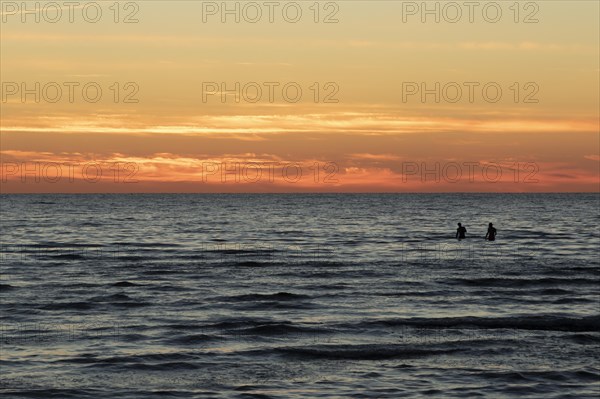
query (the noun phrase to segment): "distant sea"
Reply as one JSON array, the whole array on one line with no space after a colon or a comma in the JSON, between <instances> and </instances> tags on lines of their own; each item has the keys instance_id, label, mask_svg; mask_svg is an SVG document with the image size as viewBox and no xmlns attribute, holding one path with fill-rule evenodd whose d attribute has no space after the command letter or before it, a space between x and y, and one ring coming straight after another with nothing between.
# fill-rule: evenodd
<instances>
[{"instance_id":1,"label":"distant sea","mask_svg":"<svg viewBox=\"0 0 600 399\"><path fill-rule=\"evenodd\" d=\"M465 398L597 398L600 393L600 194L294 194L212 195L162 194L50 195L0 195L0 319L0 394L4 398ZM467 228L467 239L459 242L454 238L458 221ZM490 221L498 230L496 242L483 239Z\"/></svg>"}]
</instances>

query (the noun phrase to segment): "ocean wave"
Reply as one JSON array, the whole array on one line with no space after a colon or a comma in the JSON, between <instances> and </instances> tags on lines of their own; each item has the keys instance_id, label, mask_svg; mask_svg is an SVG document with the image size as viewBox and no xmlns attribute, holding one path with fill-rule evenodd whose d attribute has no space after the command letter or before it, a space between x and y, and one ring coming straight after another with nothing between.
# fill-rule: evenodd
<instances>
[{"instance_id":1,"label":"ocean wave","mask_svg":"<svg viewBox=\"0 0 600 399\"><path fill-rule=\"evenodd\" d=\"M177 353L148 353L133 355L129 355L105 357L101 357L94 353L88 353L64 359L59 360L56 362L65 363L90 364L107 364L111 365L116 364L134 363L155 362L161 362L165 363L176 362L183 362L192 361L198 357L192 354L176 352Z\"/></svg>"},{"instance_id":2,"label":"ocean wave","mask_svg":"<svg viewBox=\"0 0 600 399\"><path fill-rule=\"evenodd\" d=\"M174 371L195 370L204 366L196 364L189 362L167 362L165 363L145 363L125 364L120 366L120 368L125 369L129 369L139 371Z\"/></svg>"},{"instance_id":3,"label":"ocean wave","mask_svg":"<svg viewBox=\"0 0 600 399\"><path fill-rule=\"evenodd\" d=\"M494 277L486 277L482 278L457 278L438 282L444 284L454 284L472 286L487 286L510 287L531 287L549 285L575 285L579 286L588 284L591 285L598 285L598 279L576 278L555 278L551 277L545 278L516 278Z\"/></svg>"},{"instance_id":4,"label":"ocean wave","mask_svg":"<svg viewBox=\"0 0 600 399\"><path fill-rule=\"evenodd\" d=\"M262 261L253 261L248 260L244 261L237 261L232 263L236 266L243 267L269 267L274 265L274 262L268 261L260 262ZM227 263L226 261L222 263Z\"/></svg>"},{"instance_id":5,"label":"ocean wave","mask_svg":"<svg viewBox=\"0 0 600 399\"><path fill-rule=\"evenodd\" d=\"M237 329L236 334L245 335L255 335L262 336L294 334L331 334L335 332L329 329L295 325L291 323L270 323L268 324L262 324L255 326L238 330Z\"/></svg>"},{"instance_id":6,"label":"ocean wave","mask_svg":"<svg viewBox=\"0 0 600 399\"><path fill-rule=\"evenodd\" d=\"M117 307L122 307L129 308L149 306L150 303L138 300L127 295L122 293L107 295L98 296L88 299L88 302L97 303L101 303L106 304Z\"/></svg>"},{"instance_id":7,"label":"ocean wave","mask_svg":"<svg viewBox=\"0 0 600 399\"><path fill-rule=\"evenodd\" d=\"M272 319L264 318L256 317L258 318L246 317L238 317L236 318L223 318L222 320L215 323L203 325L202 328L227 329L231 329L251 327L258 326L264 324L291 323L287 321L273 321Z\"/></svg>"},{"instance_id":8,"label":"ocean wave","mask_svg":"<svg viewBox=\"0 0 600 399\"><path fill-rule=\"evenodd\" d=\"M16 248L20 248L25 249L29 248L36 249L42 248L47 249L53 249L76 248L101 248L106 246L102 244L92 243L84 243L62 242L51 242L46 242L26 244L18 244L13 246ZM11 248L10 244L8 247Z\"/></svg>"},{"instance_id":9,"label":"ocean wave","mask_svg":"<svg viewBox=\"0 0 600 399\"><path fill-rule=\"evenodd\" d=\"M39 308L47 310L90 310L96 307L94 303L80 301L78 302L57 302L44 305Z\"/></svg>"},{"instance_id":10,"label":"ocean wave","mask_svg":"<svg viewBox=\"0 0 600 399\"><path fill-rule=\"evenodd\" d=\"M271 294L258 294L258 293L216 297L210 298L212 300L217 300L230 302L253 301L292 301L311 298L311 297L307 295L297 294L286 292L278 292Z\"/></svg>"},{"instance_id":11,"label":"ocean wave","mask_svg":"<svg viewBox=\"0 0 600 399\"><path fill-rule=\"evenodd\" d=\"M242 310L253 310L262 311L270 309L315 309L319 307L318 305L310 303L299 302L277 301L271 301L267 302L243 303L233 304L232 307Z\"/></svg>"},{"instance_id":12,"label":"ocean wave","mask_svg":"<svg viewBox=\"0 0 600 399\"><path fill-rule=\"evenodd\" d=\"M55 255L48 255L44 257L48 259L69 260L80 260L85 259L85 256L80 254L59 254Z\"/></svg>"},{"instance_id":13,"label":"ocean wave","mask_svg":"<svg viewBox=\"0 0 600 399\"><path fill-rule=\"evenodd\" d=\"M579 332L596 331L600 329L600 315L577 318L573 317L549 316L544 316L532 315L534 316L502 317L489 318L481 317L459 317L437 318L419 318L397 319L370 320L359 323L358 327L367 327L376 325L395 326L408 326L430 328L471 327L486 329L512 329ZM356 327L356 325L347 327Z\"/></svg>"},{"instance_id":14,"label":"ocean wave","mask_svg":"<svg viewBox=\"0 0 600 399\"><path fill-rule=\"evenodd\" d=\"M170 338L166 341L171 344L182 345L195 345L208 342L210 342L220 339L217 337L212 335L202 334L194 334L184 335Z\"/></svg>"},{"instance_id":15,"label":"ocean wave","mask_svg":"<svg viewBox=\"0 0 600 399\"><path fill-rule=\"evenodd\" d=\"M134 299L125 294L120 293L118 294L106 295L100 296L96 296L89 299L89 301L96 302L103 302L124 301L134 301Z\"/></svg>"},{"instance_id":16,"label":"ocean wave","mask_svg":"<svg viewBox=\"0 0 600 399\"><path fill-rule=\"evenodd\" d=\"M135 242L113 242L110 246L118 246L116 247L123 246L129 247L150 248L172 248L170 247L177 248L182 246L176 243L171 243L157 242L153 243Z\"/></svg>"},{"instance_id":17,"label":"ocean wave","mask_svg":"<svg viewBox=\"0 0 600 399\"><path fill-rule=\"evenodd\" d=\"M141 286L141 284L134 283L127 281L121 281L111 284L116 287L128 287Z\"/></svg>"},{"instance_id":18,"label":"ocean wave","mask_svg":"<svg viewBox=\"0 0 600 399\"><path fill-rule=\"evenodd\" d=\"M581 334L574 334L563 337L563 339L569 340L578 344L585 345L595 345L600 344L600 335L598 335L579 333Z\"/></svg>"},{"instance_id":19,"label":"ocean wave","mask_svg":"<svg viewBox=\"0 0 600 399\"><path fill-rule=\"evenodd\" d=\"M112 306L116 307L129 308L134 308L150 306L152 304L145 302L110 302L109 304Z\"/></svg>"},{"instance_id":20,"label":"ocean wave","mask_svg":"<svg viewBox=\"0 0 600 399\"><path fill-rule=\"evenodd\" d=\"M552 304L564 305L565 304L575 304L580 303L578 304L589 303L597 303L598 301L597 299L591 298L560 298L555 300L551 301Z\"/></svg>"},{"instance_id":21,"label":"ocean wave","mask_svg":"<svg viewBox=\"0 0 600 399\"><path fill-rule=\"evenodd\" d=\"M437 291L416 291L394 292L383 292L374 294L374 295L388 297L403 297L407 296L416 297L424 297L433 298L443 296L444 292L439 290Z\"/></svg>"},{"instance_id":22,"label":"ocean wave","mask_svg":"<svg viewBox=\"0 0 600 399\"><path fill-rule=\"evenodd\" d=\"M600 377L600 373L583 370L571 370L557 371L553 370L554 371L489 371L473 373L478 376L488 379L499 380L510 383L527 382L539 382L543 380L568 382L569 381L578 381L597 382Z\"/></svg>"},{"instance_id":23,"label":"ocean wave","mask_svg":"<svg viewBox=\"0 0 600 399\"><path fill-rule=\"evenodd\" d=\"M401 358L420 358L429 356L451 354L461 351L461 349L455 348L418 348L401 345L392 345L374 344L372 345L321 345L306 347L283 347L275 348L274 351L289 356L304 359L336 359L359 360L379 360Z\"/></svg>"},{"instance_id":24,"label":"ocean wave","mask_svg":"<svg viewBox=\"0 0 600 399\"><path fill-rule=\"evenodd\" d=\"M93 398L101 397L103 394L103 390L97 389L74 389L51 388L29 389L9 389L2 389L3 396L7 398L12 396L20 398L42 399L57 398L63 398L67 399L72 398L76 399Z\"/></svg>"}]
</instances>

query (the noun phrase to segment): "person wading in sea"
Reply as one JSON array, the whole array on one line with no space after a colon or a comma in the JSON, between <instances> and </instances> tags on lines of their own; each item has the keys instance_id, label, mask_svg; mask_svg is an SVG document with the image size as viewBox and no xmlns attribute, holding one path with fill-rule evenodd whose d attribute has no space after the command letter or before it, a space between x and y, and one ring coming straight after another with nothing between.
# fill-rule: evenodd
<instances>
[{"instance_id":1,"label":"person wading in sea","mask_svg":"<svg viewBox=\"0 0 600 399\"><path fill-rule=\"evenodd\" d=\"M463 227L461 223L458 223L458 226L456 236L459 240L467 238L466 237L466 235L465 235L467 231L465 227Z\"/></svg>"},{"instance_id":2,"label":"person wading in sea","mask_svg":"<svg viewBox=\"0 0 600 399\"><path fill-rule=\"evenodd\" d=\"M489 223L489 225L485 239L489 241L495 241L496 231L496 229L494 228L492 223Z\"/></svg>"}]
</instances>

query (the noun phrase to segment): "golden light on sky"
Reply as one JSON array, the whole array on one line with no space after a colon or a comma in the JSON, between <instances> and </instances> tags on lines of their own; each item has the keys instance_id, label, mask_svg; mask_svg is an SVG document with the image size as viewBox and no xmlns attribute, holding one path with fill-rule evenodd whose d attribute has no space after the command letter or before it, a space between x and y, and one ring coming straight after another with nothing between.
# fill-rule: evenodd
<instances>
[{"instance_id":1,"label":"golden light on sky","mask_svg":"<svg viewBox=\"0 0 600 399\"><path fill-rule=\"evenodd\" d=\"M595 1L551 1L443 2L369 1L224 2L178 1L16 2L1 1L1 134L2 192L285 192L308 191L344 192L415 191L598 191L600 158L599 125L599 3Z\"/></svg>"}]
</instances>

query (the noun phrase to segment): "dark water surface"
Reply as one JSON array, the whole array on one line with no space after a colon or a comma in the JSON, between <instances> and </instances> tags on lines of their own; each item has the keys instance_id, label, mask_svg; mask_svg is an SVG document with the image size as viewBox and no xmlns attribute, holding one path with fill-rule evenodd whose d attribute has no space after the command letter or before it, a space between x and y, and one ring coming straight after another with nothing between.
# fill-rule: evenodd
<instances>
[{"instance_id":1,"label":"dark water surface","mask_svg":"<svg viewBox=\"0 0 600 399\"><path fill-rule=\"evenodd\" d=\"M428 397L457 398L593 398L600 394L600 230L599 194L532 194L295 195L1 195L1 362L0 393L3 397L62 398L415 398ZM483 241L488 221L499 229L495 243ZM459 220L466 226L468 239L459 243L453 237Z\"/></svg>"}]
</instances>

